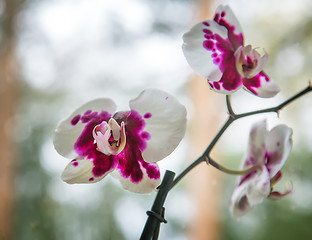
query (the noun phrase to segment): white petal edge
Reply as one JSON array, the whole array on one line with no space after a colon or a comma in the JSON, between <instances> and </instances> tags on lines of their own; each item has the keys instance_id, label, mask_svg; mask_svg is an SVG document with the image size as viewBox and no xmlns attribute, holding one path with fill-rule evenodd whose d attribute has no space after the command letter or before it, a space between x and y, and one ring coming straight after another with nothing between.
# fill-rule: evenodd
<instances>
[{"instance_id":1,"label":"white petal edge","mask_svg":"<svg viewBox=\"0 0 312 240\"><path fill-rule=\"evenodd\" d=\"M235 188L232 195L230 203L230 210L234 218L239 218L243 216L247 213L252 210L255 205L260 203L266 198L267 198L270 192L270 180L269 175L267 170L264 165L261 172L255 173L250 179L246 180Z\"/></svg>"},{"instance_id":2,"label":"white petal edge","mask_svg":"<svg viewBox=\"0 0 312 240\"><path fill-rule=\"evenodd\" d=\"M78 156L74 150L74 145L86 125L79 122L75 125L71 125L71 120L78 115L82 115L88 110L96 111L97 112L106 111L112 114L116 111L116 105L111 99L105 98L100 98L102 99L97 99L90 101L83 105L75 111L67 118L59 122L54 134L53 143L56 150L59 154L67 158L73 159Z\"/></svg>"},{"instance_id":3,"label":"white petal edge","mask_svg":"<svg viewBox=\"0 0 312 240\"><path fill-rule=\"evenodd\" d=\"M289 155L292 148L292 129L285 125L279 125L275 127L268 133L268 135L265 143L266 145L267 153L271 156L271 160L267 165L267 166L270 170L270 177L272 178L282 167L285 163Z\"/></svg>"},{"instance_id":4,"label":"white petal edge","mask_svg":"<svg viewBox=\"0 0 312 240\"><path fill-rule=\"evenodd\" d=\"M147 148L142 152L143 159L147 162L155 162L160 160L169 155L178 145L184 136L186 128L186 109L175 97L164 91L156 89L146 89L138 97L130 101L130 108L138 112L142 117L146 114L150 114L150 118L144 118L146 124L144 130L149 133L151 137L147 142Z\"/></svg>"},{"instance_id":5,"label":"white petal edge","mask_svg":"<svg viewBox=\"0 0 312 240\"><path fill-rule=\"evenodd\" d=\"M239 218L243 216L247 213L251 211L253 208L254 207L250 205L248 199L246 195L247 193L247 189L248 185L247 184L243 184L241 185L236 187L233 192L230 202L230 211L233 217L235 218Z\"/></svg>"},{"instance_id":6,"label":"white petal edge","mask_svg":"<svg viewBox=\"0 0 312 240\"><path fill-rule=\"evenodd\" d=\"M155 179L153 179L149 178L146 172L145 168L143 168L141 163L139 161L140 167L141 171L142 169L143 175L143 179L138 183L134 183L128 178L124 178L118 169L110 174L112 175L112 176L119 180L121 184L124 189L134 193L138 193L143 194L150 193L159 186L161 182L161 178ZM157 163L153 163L154 166L159 170Z\"/></svg>"},{"instance_id":7,"label":"white petal edge","mask_svg":"<svg viewBox=\"0 0 312 240\"><path fill-rule=\"evenodd\" d=\"M195 72L200 75L211 81L216 81L220 80L222 76L222 72L220 70L218 65L214 64L212 56L213 52L208 50L203 46L203 42L208 39L204 38L205 34L202 29L207 29L211 30L213 34L218 34L224 39L228 38L227 34L227 30L225 27L218 24L214 21L210 20L206 22L210 25L209 27L203 24L205 23L201 22L192 27L191 30L183 35L183 43L182 47L184 55L188 63Z\"/></svg>"},{"instance_id":8,"label":"white petal edge","mask_svg":"<svg viewBox=\"0 0 312 240\"><path fill-rule=\"evenodd\" d=\"M270 193L270 178L269 173L266 167L263 164L261 172L257 172L255 175L248 183L247 197L251 206L253 206L263 202L263 200L267 198Z\"/></svg>"},{"instance_id":9,"label":"white petal edge","mask_svg":"<svg viewBox=\"0 0 312 240\"><path fill-rule=\"evenodd\" d=\"M266 80L264 76L260 76L260 87L258 88L253 88L253 90L257 93L256 96L263 98L270 98L275 96L280 90L280 89L271 79L267 80ZM248 92L254 95L254 93L249 90L244 86L243 88ZM261 74L261 73L262 72L258 73Z\"/></svg>"},{"instance_id":10,"label":"white petal edge","mask_svg":"<svg viewBox=\"0 0 312 240\"><path fill-rule=\"evenodd\" d=\"M263 161L265 153L265 140L268 132L267 129L267 121L265 120L261 120L263 121L256 122L252 127L250 131L248 145L248 154L246 159L244 163L243 164L243 168L248 168L254 165L263 165L264 163Z\"/></svg>"},{"instance_id":11,"label":"white petal edge","mask_svg":"<svg viewBox=\"0 0 312 240\"><path fill-rule=\"evenodd\" d=\"M94 166L91 160L85 159L77 159L79 160L74 160L69 163L65 168L61 176L61 179L65 182L69 184L84 183L94 183L99 181L103 179L110 171L106 173L102 176L100 177L96 177L92 174L92 170Z\"/></svg>"}]
</instances>

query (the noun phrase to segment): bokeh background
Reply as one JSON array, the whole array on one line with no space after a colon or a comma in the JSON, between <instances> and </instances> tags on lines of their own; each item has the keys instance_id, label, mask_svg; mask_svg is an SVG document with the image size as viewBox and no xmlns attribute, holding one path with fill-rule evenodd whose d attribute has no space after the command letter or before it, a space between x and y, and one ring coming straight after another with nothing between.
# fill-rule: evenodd
<instances>
[{"instance_id":1,"label":"bokeh background","mask_svg":"<svg viewBox=\"0 0 312 240\"><path fill-rule=\"evenodd\" d=\"M306 87L312 75L312 2L308 0L254 0L156 0L0 0L0 240L37 240L45 239L78 240L138 239L147 217L145 213L151 207L155 194L137 195L123 190L117 181L109 176L97 184L69 185L61 181L60 175L69 160L58 155L53 148L52 139L54 129L58 122L86 101L99 97L110 97L117 103L119 110L127 109L129 100L136 97L144 88L154 87L163 89L175 95L187 107L189 124L186 136L174 153L159 163L163 174L166 169L179 173L193 160L202 153L227 117L224 97L210 91L204 79L195 75L187 64L181 49L182 36L194 23L211 17L219 3L230 5L240 22L245 34L245 43L265 48L269 55L269 60L265 70L281 88L281 93L272 99L259 99L243 91L233 94L233 107L236 113L273 106ZM160 239L182 240L187 239L203 240L210 239L255 239L312 239L312 134L311 125L312 115L312 95L298 100L282 111L278 119L275 113L246 118L235 122L226 132L213 152L214 159L230 168L237 169L244 155L251 123L267 117L270 128L279 123L284 123L293 128L294 148L284 168L284 180L278 185L282 190L284 182L293 181L294 193L278 202L267 200L248 215L238 221L231 218L228 207L230 197L236 182L236 177L225 175L203 164L171 191L165 204L168 223L161 226Z\"/></svg>"}]
</instances>

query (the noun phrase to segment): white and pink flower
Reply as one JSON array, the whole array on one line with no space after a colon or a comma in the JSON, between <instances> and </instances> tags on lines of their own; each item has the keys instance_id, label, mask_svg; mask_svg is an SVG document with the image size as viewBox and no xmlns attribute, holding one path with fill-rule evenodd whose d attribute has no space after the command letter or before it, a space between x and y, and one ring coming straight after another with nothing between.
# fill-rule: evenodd
<instances>
[{"instance_id":1,"label":"white and pink flower","mask_svg":"<svg viewBox=\"0 0 312 240\"><path fill-rule=\"evenodd\" d=\"M66 167L61 177L66 182L71 184L76 183L94 183L99 181L104 178L107 174L112 173L121 183L124 188L130 191L138 193L147 193L151 191L160 184L160 172L156 162L169 155L177 146L185 134L186 124L186 110L184 106L180 104L176 98L169 94L163 91L155 89L144 90L137 98L130 101L130 111L125 111L115 112L116 106L114 102L110 99L104 98L91 101L78 108L70 117L60 122L56 129L54 137L54 146L58 153L67 158L73 159Z\"/></svg>"},{"instance_id":2,"label":"white and pink flower","mask_svg":"<svg viewBox=\"0 0 312 240\"><path fill-rule=\"evenodd\" d=\"M208 20L197 24L188 32L183 35L183 51L187 61L196 73L206 78L211 89L217 92L225 94L231 94L243 87L247 91L259 97L274 97L280 90L263 71L266 62L268 57L267 53L261 48L252 49L251 45L244 46L244 36L240 25L231 9L227 6L220 5L216 12L213 20Z\"/></svg>"},{"instance_id":3,"label":"white and pink flower","mask_svg":"<svg viewBox=\"0 0 312 240\"><path fill-rule=\"evenodd\" d=\"M259 167L245 175L240 177L238 184L234 190L230 203L230 209L233 217L238 218L244 215L252 209L257 204L261 203L264 199L269 198L275 200L279 199L292 192L292 186L289 186L283 194L273 190L273 186L282 176L281 169L287 159L292 147L292 142L291 138L292 134L292 130L285 125L279 125L275 127L270 131L267 130L266 121L261 121L253 126L250 133L248 154L243 164L243 169L249 169L252 167Z\"/></svg>"}]
</instances>

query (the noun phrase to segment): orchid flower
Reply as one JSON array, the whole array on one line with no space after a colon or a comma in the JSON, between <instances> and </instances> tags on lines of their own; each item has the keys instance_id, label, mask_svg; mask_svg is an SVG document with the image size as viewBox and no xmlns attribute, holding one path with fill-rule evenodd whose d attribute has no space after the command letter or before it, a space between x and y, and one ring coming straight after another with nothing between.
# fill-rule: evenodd
<instances>
[{"instance_id":1,"label":"orchid flower","mask_svg":"<svg viewBox=\"0 0 312 240\"><path fill-rule=\"evenodd\" d=\"M133 99L129 102L130 110L115 112L116 106L112 100L107 98L96 99L85 104L78 109L66 119L60 122L56 129L54 137L54 145L57 152L61 155L67 158L73 159L66 167L61 176L62 180L70 184L77 183L94 183L99 181L111 172L114 177L120 180L122 186L127 190L138 193L146 193L150 192L160 184L160 173L158 165L156 162L168 156L177 146L185 134L186 124L186 110L184 106L180 104L176 98L169 94L163 91L155 89L150 89L142 92L137 98Z\"/></svg>"},{"instance_id":2,"label":"orchid flower","mask_svg":"<svg viewBox=\"0 0 312 240\"><path fill-rule=\"evenodd\" d=\"M250 133L248 154L243 164L243 169L249 169L253 167L256 169L245 175L240 177L239 182L234 191L230 203L230 207L233 217L238 218L250 211L254 205L261 203L265 198L269 198L275 200L279 199L292 192L292 186L289 186L283 194L273 190L273 186L281 179L282 175L280 170L284 164L291 150L292 144L291 136L293 131L285 125L279 125L275 127L270 131L267 130L266 125L266 121L261 121L253 126Z\"/></svg>"},{"instance_id":3,"label":"orchid flower","mask_svg":"<svg viewBox=\"0 0 312 240\"><path fill-rule=\"evenodd\" d=\"M263 70L268 57L267 53L263 49L257 48L253 49L250 45L244 46L244 36L240 25L231 9L227 6L220 5L216 12L213 20L208 20L197 24L188 32L184 34L183 39L184 42L182 48L187 61L194 71L208 80L209 87L214 91L225 94L231 94L243 87L247 91L259 97L273 97L279 92L279 88L274 84Z\"/></svg>"}]
</instances>

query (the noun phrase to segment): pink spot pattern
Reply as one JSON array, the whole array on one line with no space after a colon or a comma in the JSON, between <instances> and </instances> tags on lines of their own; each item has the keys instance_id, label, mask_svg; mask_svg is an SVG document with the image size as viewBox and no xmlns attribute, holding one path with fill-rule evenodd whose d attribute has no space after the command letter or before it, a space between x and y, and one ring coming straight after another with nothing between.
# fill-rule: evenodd
<instances>
[{"instance_id":1,"label":"pink spot pattern","mask_svg":"<svg viewBox=\"0 0 312 240\"><path fill-rule=\"evenodd\" d=\"M113 169L117 168L122 176L125 178L129 178L133 183L139 183L144 178L143 169L145 169L147 176L151 179L156 179L160 178L160 172L156 164L145 162L142 156L142 152L147 148L147 142L151 137L147 131L144 131L145 123L144 119L152 118L152 114L148 112L142 117L140 114L133 110L126 112L118 112L113 115L118 124L125 123L126 133L126 145L123 151L117 155L106 155L98 151L92 133L95 126L105 121L107 122L112 116L107 111L97 112L93 112L92 110L88 110L82 115L77 115L73 117L71 121L72 125L76 125L79 122L86 125L74 145L76 153L92 161L93 165L92 174L94 175L88 181L93 182L95 177L100 177ZM78 162L74 160L73 166L78 166Z\"/></svg>"},{"instance_id":2,"label":"pink spot pattern","mask_svg":"<svg viewBox=\"0 0 312 240\"><path fill-rule=\"evenodd\" d=\"M149 112L144 114L144 118L147 119L152 117L152 114Z\"/></svg>"},{"instance_id":3,"label":"pink spot pattern","mask_svg":"<svg viewBox=\"0 0 312 240\"><path fill-rule=\"evenodd\" d=\"M213 60L213 64L217 65L223 74L221 78L218 82L212 82L208 80L209 86L213 89L219 90L222 88L228 91L232 91L237 89L242 86L242 79L239 73L237 72L234 54L235 51L238 47L243 45L243 33L235 34L235 27L225 20L226 12L222 12L221 14L217 13L214 18L214 21L228 30L228 38L224 39L218 34L209 29L210 25L208 22L203 22L203 30L204 36L203 47L207 50L211 52L211 56Z\"/></svg>"},{"instance_id":4,"label":"pink spot pattern","mask_svg":"<svg viewBox=\"0 0 312 240\"><path fill-rule=\"evenodd\" d=\"M127 143L124 149L121 153L117 155L119 162L117 168L123 177L130 179L134 183L138 183L143 180L143 173L142 169L145 169L147 176L151 179L156 179L160 178L160 172L156 164L150 163L145 162L142 156L142 152L146 149L147 145L147 141L150 137L148 132L144 131L145 122L141 115L132 109L126 119L126 135Z\"/></svg>"}]
</instances>

